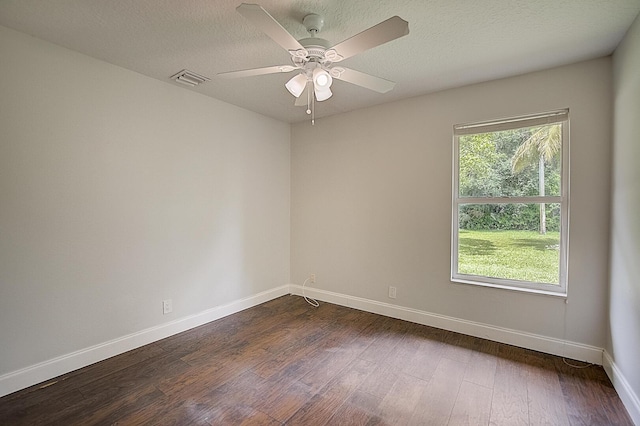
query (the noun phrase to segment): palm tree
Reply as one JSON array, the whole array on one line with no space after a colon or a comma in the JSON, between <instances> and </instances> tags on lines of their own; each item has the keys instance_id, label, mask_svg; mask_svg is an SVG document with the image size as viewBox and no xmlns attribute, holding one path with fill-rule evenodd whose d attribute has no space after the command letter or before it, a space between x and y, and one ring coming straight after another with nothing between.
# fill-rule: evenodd
<instances>
[{"instance_id":1,"label":"palm tree","mask_svg":"<svg viewBox=\"0 0 640 426\"><path fill-rule=\"evenodd\" d=\"M538 163L539 191L539 196L545 196L545 184L544 169L545 163L550 163L557 155L560 151L562 146L562 132L560 124L542 126L536 129L527 140L520 145L515 152L511 160L512 170L513 173L521 173L526 167ZM540 203L540 226L539 230L540 234L546 234L546 208L544 203Z\"/></svg>"}]
</instances>

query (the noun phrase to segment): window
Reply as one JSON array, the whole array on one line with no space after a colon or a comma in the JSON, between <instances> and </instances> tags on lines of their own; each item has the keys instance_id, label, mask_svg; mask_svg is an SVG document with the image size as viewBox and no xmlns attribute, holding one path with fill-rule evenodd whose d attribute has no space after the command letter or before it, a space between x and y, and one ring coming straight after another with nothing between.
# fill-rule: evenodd
<instances>
[{"instance_id":1,"label":"window","mask_svg":"<svg viewBox=\"0 0 640 426\"><path fill-rule=\"evenodd\" d=\"M452 281L549 294L566 295L567 285L568 201L568 109L546 113L494 121L454 126L453 206L452 211Z\"/></svg>"}]
</instances>

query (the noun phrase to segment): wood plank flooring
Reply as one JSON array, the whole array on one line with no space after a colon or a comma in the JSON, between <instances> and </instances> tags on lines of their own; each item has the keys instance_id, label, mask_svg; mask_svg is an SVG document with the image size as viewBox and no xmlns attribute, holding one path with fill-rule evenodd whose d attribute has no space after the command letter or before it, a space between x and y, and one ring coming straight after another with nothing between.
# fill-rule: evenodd
<instances>
[{"instance_id":1,"label":"wood plank flooring","mask_svg":"<svg viewBox=\"0 0 640 426\"><path fill-rule=\"evenodd\" d=\"M633 425L603 369L597 366L578 369L567 366L560 358L549 355L325 303L315 309L298 296L285 296L236 314L123 354L7 396L0 398L0 425L283 425Z\"/></svg>"}]
</instances>

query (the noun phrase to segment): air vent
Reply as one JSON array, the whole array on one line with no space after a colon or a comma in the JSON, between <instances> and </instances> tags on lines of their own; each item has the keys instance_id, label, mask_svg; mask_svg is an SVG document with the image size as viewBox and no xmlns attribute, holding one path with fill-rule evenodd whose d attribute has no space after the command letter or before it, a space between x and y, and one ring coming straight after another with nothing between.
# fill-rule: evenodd
<instances>
[{"instance_id":1,"label":"air vent","mask_svg":"<svg viewBox=\"0 0 640 426\"><path fill-rule=\"evenodd\" d=\"M193 87L210 80L209 78L208 78L185 69L181 71L170 77L173 80L179 83Z\"/></svg>"}]
</instances>

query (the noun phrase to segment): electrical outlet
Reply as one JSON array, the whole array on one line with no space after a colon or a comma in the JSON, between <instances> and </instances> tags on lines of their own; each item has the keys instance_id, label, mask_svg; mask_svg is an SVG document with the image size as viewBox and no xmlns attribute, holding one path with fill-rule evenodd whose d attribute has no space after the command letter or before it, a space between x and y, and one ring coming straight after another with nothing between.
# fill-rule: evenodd
<instances>
[{"instance_id":1,"label":"electrical outlet","mask_svg":"<svg viewBox=\"0 0 640 426\"><path fill-rule=\"evenodd\" d=\"M396 297L396 287L392 286L389 286L389 290L388 297L391 298L395 299Z\"/></svg>"},{"instance_id":2,"label":"electrical outlet","mask_svg":"<svg viewBox=\"0 0 640 426\"><path fill-rule=\"evenodd\" d=\"M309 278L310 278L310 283L313 284L316 282L316 276L315 274L311 274Z\"/></svg>"},{"instance_id":3,"label":"electrical outlet","mask_svg":"<svg viewBox=\"0 0 640 426\"><path fill-rule=\"evenodd\" d=\"M163 301L163 314L167 314L172 312L172 300L170 299L168 299Z\"/></svg>"}]
</instances>

